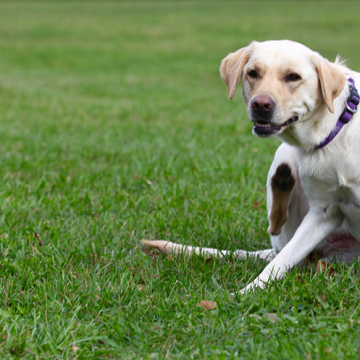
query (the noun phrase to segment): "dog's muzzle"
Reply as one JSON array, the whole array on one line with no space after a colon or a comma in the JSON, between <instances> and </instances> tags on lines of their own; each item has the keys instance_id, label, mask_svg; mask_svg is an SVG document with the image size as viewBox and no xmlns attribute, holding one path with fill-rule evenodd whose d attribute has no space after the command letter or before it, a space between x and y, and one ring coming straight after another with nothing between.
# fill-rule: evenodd
<instances>
[{"instance_id":1,"label":"dog's muzzle","mask_svg":"<svg viewBox=\"0 0 360 360\"><path fill-rule=\"evenodd\" d=\"M292 117L282 124L277 124L272 122L272 120L276 106L276 103L267 95L257 95L251 102L251 118L254 123L253 133L260 137L271 137L282 131L286 127L294 123L299 119L297 115Z\"/></svg>"}]
</instances>

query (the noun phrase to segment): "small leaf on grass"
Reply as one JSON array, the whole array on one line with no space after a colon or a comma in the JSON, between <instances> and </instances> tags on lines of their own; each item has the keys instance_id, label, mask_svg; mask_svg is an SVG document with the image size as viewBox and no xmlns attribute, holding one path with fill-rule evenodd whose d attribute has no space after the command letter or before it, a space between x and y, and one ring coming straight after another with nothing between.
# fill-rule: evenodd
<instances>
[{"instance_id":1,"label":"small leaf on grass","mask_svg":"<svg viewBox=\"0 0 360 360\"><path fill-rule=\"evenodd\" d=\"M146 183L150 186L152 186L154 184L148 179L147 178Z\"/></svg>"},{"instance_id":2,"label":"small leaf on grass","mask_svg":"<svg viewBox=\"0 0 360 360\"><path fill-rule=\"evenodd\" d=\"M325 261L321 260L319 260L317 264L317 268L316 269L317 273L327 272L325 271L328 270L327 273L330 276L335 276L335 270L330 264Z\"/></svg>"},{"instance_id":3,"label":"small leaf on grass","mask_svg":"<svg viewBox=\"0 0 360 360\"><path fill-rule=\"evenodd\" d=\"M69 346L73 347L72 348L72 351L75 352L79 350L80 348L73 344Z\"/></svg>"},{"instance_id":4,"label":"small leaf on grass","mask_svg":"<svg viewBox=\"0 0 360 360\"><path fill-rule=\"evenodd\" d=\"M205 300L201 300L200 303L196 304L196 306L201 306L206 310L212 310L218 307L217 303L215 302L213 302Z\"/></svg>"}]
</instances>

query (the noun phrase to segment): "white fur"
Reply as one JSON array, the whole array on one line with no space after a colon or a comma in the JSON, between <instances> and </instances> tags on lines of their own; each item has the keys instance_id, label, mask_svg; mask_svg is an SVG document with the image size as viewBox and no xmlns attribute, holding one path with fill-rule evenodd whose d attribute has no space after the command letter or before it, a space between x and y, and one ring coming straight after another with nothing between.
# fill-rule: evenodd
<instances>
[{"instance_id":1,"label":"white fur","mask_svg":"<svg viewBox=\"0 0 360 360\"><path fill-rule=\"evenodd\" d=\"M342 249L330 247L330 238L339 234L350 234L360 243L360 168L359 164L360 146L360 114L355 114L352 119L329 144L319 150L313 150L332 130L344 108L349 92L347 83L339 96L333 100L334 113L329 112L322 97L318 77L313 64L314 59L319 59L320 55L300 44L288 41L270 41L262 43L254 43L250 45L251 57L244 67L241 79L244 100L248 107L249 118L251 119L251 111L250 104L254 90L246 79L246 69L258 64L280 84L275 71L289 66L301 73L304 83L295 90L290 89L292 100L284 105L283 96L276 93L270 81L261 88L261 92L279 100L275 115L275 121L282 123L295 114L299 116L299 121L285 129L277 136L284 142L277 151L273 163L270 168L267 183L267 205L270 216L273 199L271 185L271 179L280 164L288 164L296 181L288 207L288 219L282 227L280 235L270 236L273 249L254 252L237 251L233 255L242 258L250 256L271 260L257 279L244 288L241 292L246 292L256 287L263 288L270 280L279 279L293 266L302 262L314 249L318 249L330 258L341 257L348 261L355 259L360 255L360 247ZM154 246L165 252L179 252L214 255L219 256L229 255L229 252L212 249L188 247L164 241L143 241L148 245ZM360 74L350 70L337 58L334 65L348 77L352 77L356 83L356 87L360 90Z\"/></svg>"},{"instance_id":2,"label":"white fur","mask_svg":"<svg viewBox=\"0 0 360 360\"><path fill-rule=\"evenodd\" d=\"M269 179L273 175L278 165L284 163L288 164L298 179L289 204L289 213L287 222L283 226L279 236L271 236L271 240L274 250L279 253L266 267L259 277L242 290L243 293L255 287L263 288L271 279L281 278L287 270L304 260L311 251L317 248L328 253L330 257L338 256L346 260L357 259L360 253L358 248L346 249L342 252L338 249L331 251L325 240L335 232L351 234L356 240L360 242L360 167L357 162L360 152L360 116L355 114L349 124L345 125L337 136L326 146L317 150L313 150L331 131L334 127L345 106L346 100L349 94L349 88L347 83L339 96L333 101L334 113L330 112L325 106L316 104L319 97L314 96L315 88L308 86L304 86L304 91L312 94L312 101L303 93L298 93L294 103L307 105L298 105L302 111L299 122L278 136L281 140L296 146L280 145L269 173ZM311 69L302 57L321 56L296 43L290 43L291 62L294 56L299 56L299 62L305 74L311 73ZM270 47L270 53L277 49L277 55L282 62L287 62L288 49L281 52L278 47L284 46L284 42L273 42L265 45L259 56L263 56ZM348 77L353 77L359 90L359 74L352 71L344 66L338 61L334 64ZM271 209L271 191L268 179L268 208ZM271 67L267 58L264 62Z\"/></svg>"}]
</instances>

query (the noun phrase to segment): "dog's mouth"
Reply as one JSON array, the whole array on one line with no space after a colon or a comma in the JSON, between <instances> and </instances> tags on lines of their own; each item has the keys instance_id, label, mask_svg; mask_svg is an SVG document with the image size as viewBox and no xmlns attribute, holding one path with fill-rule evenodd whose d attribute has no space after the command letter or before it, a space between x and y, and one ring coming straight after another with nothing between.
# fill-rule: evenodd
<instances>
[{"instance_id":1,"label":"dog's mouth","mask_svg":"<svg viewBox=\"0 0 360 360\"><path fill-rule=\"evenodd\" d=\"M292 124L293 124L299 120L298 116L294 116L292 117L282 124L276 124L269 122L261 120L256 121L254 125L253 132L256 135L260 137L270 137L275 135L279 133Z\"/></svg>"}]
</instances>

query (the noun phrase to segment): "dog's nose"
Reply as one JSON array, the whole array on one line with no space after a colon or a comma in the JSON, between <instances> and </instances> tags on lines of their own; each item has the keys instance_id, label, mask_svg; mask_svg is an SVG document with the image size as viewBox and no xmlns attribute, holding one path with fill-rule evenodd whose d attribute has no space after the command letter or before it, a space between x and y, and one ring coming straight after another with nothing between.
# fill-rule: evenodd
<instances>
[{"instance_id":1,"label":"dog's nose","mask_svg":"<svg viewBox=\"0 0 360 360\"><path fill-rule=\"evenodd\" d=\"M265 114L270 112L274 107L274 102L269 96L265 95L258 95L253 99L251 104L253 111L257 113L258 114Z\"/></svg>"}]
</instances>

